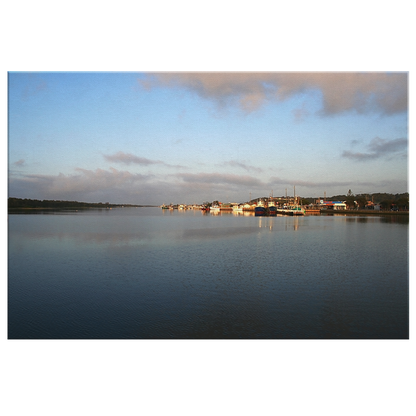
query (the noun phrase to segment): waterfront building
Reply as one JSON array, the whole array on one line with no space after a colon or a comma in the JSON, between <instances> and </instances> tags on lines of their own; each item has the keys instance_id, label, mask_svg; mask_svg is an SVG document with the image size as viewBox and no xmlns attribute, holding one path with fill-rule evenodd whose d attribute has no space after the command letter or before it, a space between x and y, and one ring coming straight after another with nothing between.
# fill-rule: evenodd
<instances>
[{"instance_id":1,"label":"waterfront building","mask_svg":"<svg viewBox=\"0 0 416 416\"><path fill-rule=\"evenodd\" d=\"M321 207L321 208L329 210L344 210L346 209L346 205L345 202L337 201L321 201L320 205Z\"/></svg>"},{"instance_id":2,"label":"waterfront building","mask_svg":"<svg viewBox=\"0 0 416 416\"><path fill-rule=\"evenodd\" d=\"M255 203L249 204L251 203L245 203L243 206L243 211L254 211L254 209L256 205Z\"/></svg>"}]
</instances>

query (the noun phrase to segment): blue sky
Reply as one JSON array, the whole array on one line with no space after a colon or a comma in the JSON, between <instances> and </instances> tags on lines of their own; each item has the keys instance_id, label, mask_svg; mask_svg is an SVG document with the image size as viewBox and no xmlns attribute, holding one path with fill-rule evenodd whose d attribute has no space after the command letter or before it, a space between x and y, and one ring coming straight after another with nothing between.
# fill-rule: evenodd
<instances>
[{"instance_id":1,"label":"blue sky","mask_svg":"<svg viewBox=\"0 0 416 416\"><path fill-rule=\"evenodd\" d=\"M316 197L340 194L385 192L399 193L408 191L408 73L354 72L287 72L193 72L134 73L130 72L9 72L8 77L8 135L9 197L140 204L195 203L214 200L243 202L259 196L292 194L295 185L297 195Z\"/></svg>"}]
</instances>

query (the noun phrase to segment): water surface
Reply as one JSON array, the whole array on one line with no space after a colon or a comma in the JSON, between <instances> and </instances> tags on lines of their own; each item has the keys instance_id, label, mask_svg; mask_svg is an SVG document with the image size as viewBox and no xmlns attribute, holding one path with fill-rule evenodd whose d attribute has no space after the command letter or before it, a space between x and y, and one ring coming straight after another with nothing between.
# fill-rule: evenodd
<instances>
[{"instance_id":1,"label":"water surface","mask_svg":"<svg viewBox=\"0 0 416 416\"><path fill-rule=\"evenodd\" d=\"M110 210L92 210L76 212L54 212L23 215L9 215L8 338L73 338L210 339L214 338L293 339L366 339L409 338L408 217L346 216L264 217L204 214L200 211L170 211L157 208L122 208Z\"/></svg>"}]
</instances>

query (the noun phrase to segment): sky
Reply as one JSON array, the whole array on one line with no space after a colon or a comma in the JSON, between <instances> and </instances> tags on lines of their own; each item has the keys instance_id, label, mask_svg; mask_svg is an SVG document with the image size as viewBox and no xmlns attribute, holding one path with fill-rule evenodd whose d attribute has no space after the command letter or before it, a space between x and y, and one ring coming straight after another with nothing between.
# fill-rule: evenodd
<instances>
[{"instance_id":1,"label":"sky","mask_svg":"<svg viewBox=\"0 0 416 416\"><path fill-rule=\"evenodd\" d=\"M263 196L297 195L316 198L348 193L349 188L355 194L380 192L399 193L408 192L408 72L145 72L8 72L8 137L9 197L137 204L201 203L205 201L240 202Z\"/></svg>"}]
</instances>

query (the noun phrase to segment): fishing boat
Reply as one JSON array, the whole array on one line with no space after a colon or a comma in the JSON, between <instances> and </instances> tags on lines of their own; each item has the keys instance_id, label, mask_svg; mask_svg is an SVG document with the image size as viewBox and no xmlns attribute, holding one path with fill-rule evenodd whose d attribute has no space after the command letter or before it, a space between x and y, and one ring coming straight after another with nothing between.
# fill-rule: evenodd
<instances>
[{"instance_id":1,"label":"fishing boat","mask_svg":"<svg viewBox=\"0 0 416 416\"><path fill-rule=\"evenodd\" d=\"M296 205L292 206L283 207L285 208L282 210L284 214L289 215L304 215L305 213L304 209L300 206L299 205Z\"/></svg>"},{"instance_id":2,"label":"fishing boat","mask_svg":"<svg viewBox=\"0 0 416 416\"><path fill-rule=\"evenodd\" d=\"M277 208L277 213L282 214L284 215L285 213L286 215L289 210L287 206L283 206L279 208Z\"/></svg>"},{"instance_id":3,"label":"fishing boat","mask_svg":"<svg viewBox=\"0 0 416 416\"><path fill-rule=\"evenodd\" d=\"M277 207L275 206L270 206L268 207L269 211L269 215L277 215Z\"/></svg>"},{"instance_id":4,"label":"fishing boat","mask_svg":"<svg viewBox=\"0 0 416 416\"><path fill-rule=\"evenodd\" d=\"M254 212L255 210L255 216L262 216L266 214L266 208L262 206L256 206Z\"/></svg>"},{"instance_id":5,"label":"fishing boat","mask_svg":"<svg viewBox=\"0 0 416 416\"><path fill-rule=\"evenodd\" d=\"M210 212L215 213L219 213L220 211L220 206L216 205L214 205L210 207Z\"/></svg>"},{"instance_id":6,"label":"fishing boat","mask_svg":"<svg viewBox=\"0 0 416 416\"><path fill-rule=\"evenodd\" d=\"M291 215L304 215L305 213L304 209L302 207L297 205L298 206L295 206L291 207Z\"/></svg>"},{"instance_id":7,"label":"fishing boat","mask_svg":"<svg viewBox=\"0 0 416 416\"><path fill-rule=\"evenodd\" d=\"M283 208L277 210L277 211L279 214L288 215L304 215L305 213L305 212L301 206L295 205L297 206L283 206Z\"/></svg>"},{"instance_id":8,"label":"fishing boat","mask_svg":"<svg viewBox=\"0 0 416 416\"><path fill-rule=\"evenodd\" d=\"M294 195L293 199L294 201L294 205L287 206L283 206L283 209L279 210L280 213L287 215L295 215L293 216L305 215L305 211L299 203L300 199L296 196L295 187L294 188Z\"/></svg>"}]
</instances>

